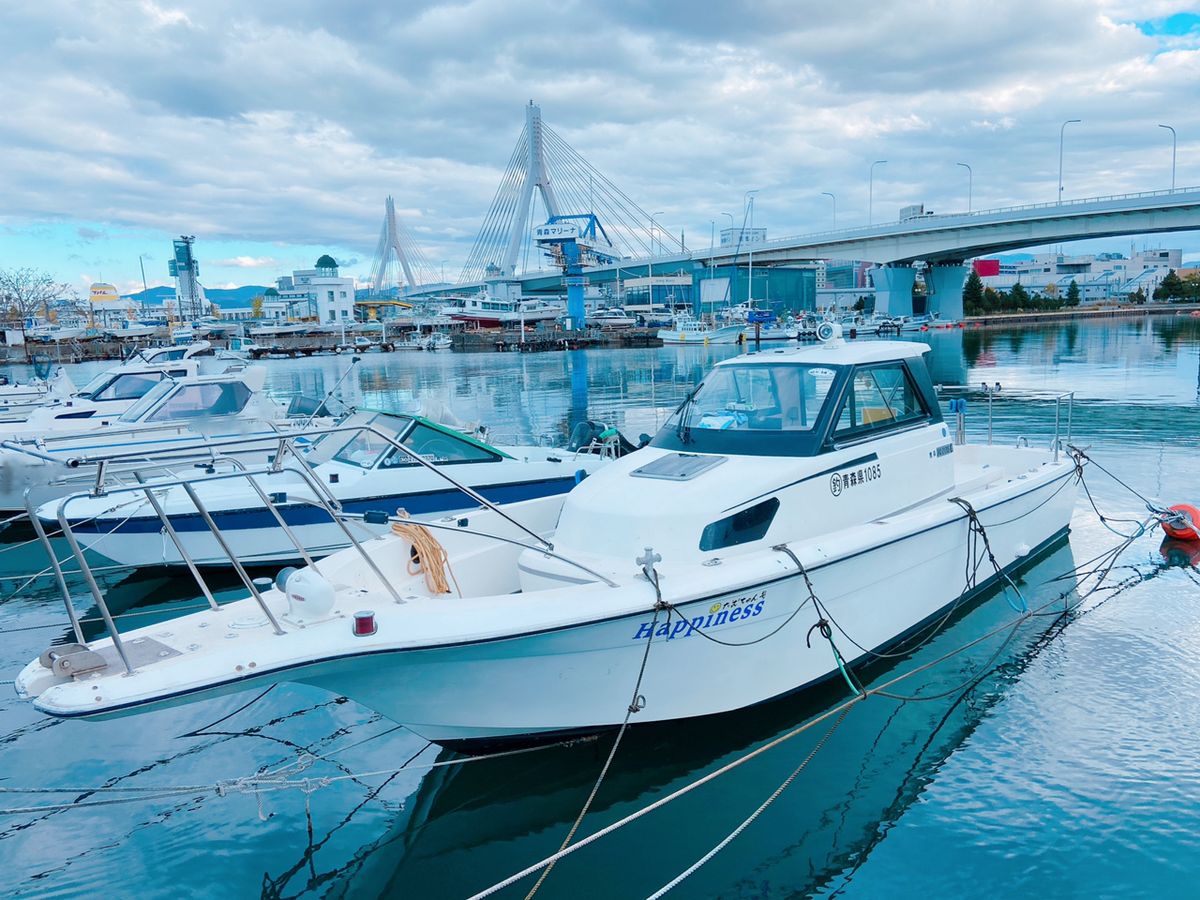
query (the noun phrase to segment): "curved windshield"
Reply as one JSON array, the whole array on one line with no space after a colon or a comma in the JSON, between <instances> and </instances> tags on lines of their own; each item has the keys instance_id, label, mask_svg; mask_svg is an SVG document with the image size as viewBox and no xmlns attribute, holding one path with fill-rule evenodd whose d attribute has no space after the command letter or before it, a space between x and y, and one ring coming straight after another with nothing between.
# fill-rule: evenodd
<instances>
[{"instance_id":1,"label":"curved windshield","mask_svg":"<svg viewBox=\"0 0 1200 900\"><path fill-rule=\"evenodd\" d=\"M799 363L748 363L722 365L715 368L668 421L653 442L654 446L698 452L804 455L815 453L816 430L831 396L837 397L834 387L846 367Z\"/></svg>"}]
</instances>

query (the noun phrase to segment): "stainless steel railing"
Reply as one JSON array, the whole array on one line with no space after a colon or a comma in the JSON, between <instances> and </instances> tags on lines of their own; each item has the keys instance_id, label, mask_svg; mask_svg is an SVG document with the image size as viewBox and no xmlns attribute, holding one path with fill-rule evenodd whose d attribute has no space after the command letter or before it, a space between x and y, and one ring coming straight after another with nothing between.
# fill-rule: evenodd
<instances>
[{"instance_id":1,"label":"stainless steel railing","mask_svg":"<svg viewBox=\"0 0 1200 900\"><path fill-rule=\"evenodd\" d=\"M136 485L109 485L104 478L109 463L129 458L129 454L112 454L75 458L72 467L95 464L98 476L91 490L75 492L58 500L54 517L104 622L127 675L136 671L85 552L69 518L69 506L82 499L126 493L144 498L162 525L162 533L170 540L213 612L220 607L197 564L172 522L157 493L179 488L185 493L251 597L279 636L286 633L196 489L198 485L239 479L246 481L307 565L317 565L271 497L257 481L257 476L287 472L295 475L314 495L302 500L323 509L380 584L398 604L405 602L348 524L364 517L343 512L340 502L319 479L295 444L295 438L367 432L384 440L535 540L539 546L503 536L427 522L421 525L472 534L536 550L576 568L614 588L616 582L582 564L554 552L553 544L398 440L393 434L368 423L311 430L279 439L274 459L265 466L250 468L234 457L213 455L204 476L149 480L135 471ZM25 502L38 539L47 553L78 644L87 645L58 555L26 491ZM231 471L217 472L217 468L227 466Z\"/></svg>"}]
</instances>

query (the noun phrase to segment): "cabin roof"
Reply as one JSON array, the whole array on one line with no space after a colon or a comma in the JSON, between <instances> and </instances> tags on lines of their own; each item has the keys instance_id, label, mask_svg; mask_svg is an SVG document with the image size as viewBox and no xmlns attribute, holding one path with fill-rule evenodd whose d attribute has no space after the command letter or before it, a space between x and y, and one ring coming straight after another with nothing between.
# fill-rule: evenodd
<instances>
[{"instance_id":1,"label":"cabin roof","mask_svg":"<svg viewBox=\"0 0 1200 900\"><path fill-rule=\"evenodd\" d=\"M761 363L765 364L780 363L846 365L864 364L913 358L918 358L930 350L929 345L920 342L898 341L856 341L852 342L837 342L779 349L769 349L732 357L723 361L717 365Z\"/></svg>"}]
</instances>

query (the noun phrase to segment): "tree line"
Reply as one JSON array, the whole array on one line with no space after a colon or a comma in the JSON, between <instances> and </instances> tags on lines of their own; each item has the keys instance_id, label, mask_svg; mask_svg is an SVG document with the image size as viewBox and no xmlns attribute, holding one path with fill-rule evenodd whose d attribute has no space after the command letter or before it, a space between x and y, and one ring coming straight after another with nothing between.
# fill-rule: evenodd
<instances>
[{"instance_id":1,"label":"tree line","mask_svg":"<svg viewBox=\"0 0 1200 900\"><path fill-rule=\"evenodd\" d=\"M1050 311L1079 306L1082 293L1076 281L1072 280L1064 295L1032 293L1018 282L1008 292L985 286L977 273L972 270L967 279L963 292L964 314L969 315L986 315L1005 312L1038 311ZM1155 301L1161 302L1200 303L1200 276L1191 273L1181 278L1172 268L1154 290L1152 296ZM1140 288L1119 298L1135 304L1145 303L1148 299L1144 289Z\"/></svg>"}]
</instances>

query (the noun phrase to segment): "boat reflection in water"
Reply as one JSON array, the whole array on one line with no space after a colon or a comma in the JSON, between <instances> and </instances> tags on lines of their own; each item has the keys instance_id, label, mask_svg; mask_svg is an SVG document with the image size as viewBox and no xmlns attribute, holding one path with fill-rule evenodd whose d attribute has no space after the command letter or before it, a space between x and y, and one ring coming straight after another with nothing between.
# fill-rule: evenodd
<instances>
[{"instance_id":1,"label":"boat reflection in water","mask_svg":"<svg viewBox=\"0 0 1200 900\"><path fill-rule=\"evenodd\" d=\"M928 702L901 702L876 696L852 707L842 724L776 804L677 893L681 896L705 895L769 897L831 892L843 885L920 794L947 758L961 747L1037 655L1058 620L1050 617L1027 622L981 681L971 689L936 697L979 674L1009 633L1007 629L949 661L897 684L894 693L935 697ZM613 731L592 740L474 763L433 768L393 820L393 828L353 854L343 868L321 876L375 886L380 896L467 897L556 852L588 795L612 746ZM720 841L780 784L830 729L835 716L693 792L558 862L539 894L546 897L646 896L670 880ZM802 694L715 717L629 729L576 840L632 813L790 731L848 699L847 685L839 679ZM933 639L904 657L855 670L868 687L916 669L1017 617L996 589L984 593ZM1073 582L1052 581L1076 565L1064 538L1016 579L1033 609L1071 589ZM537 878L531 876L499 896L524 896ZM280 891L297 888L278 872L265 879ZM457 755L442 750L437 762L453 761Z\"/></svg>"}]
</instances>

